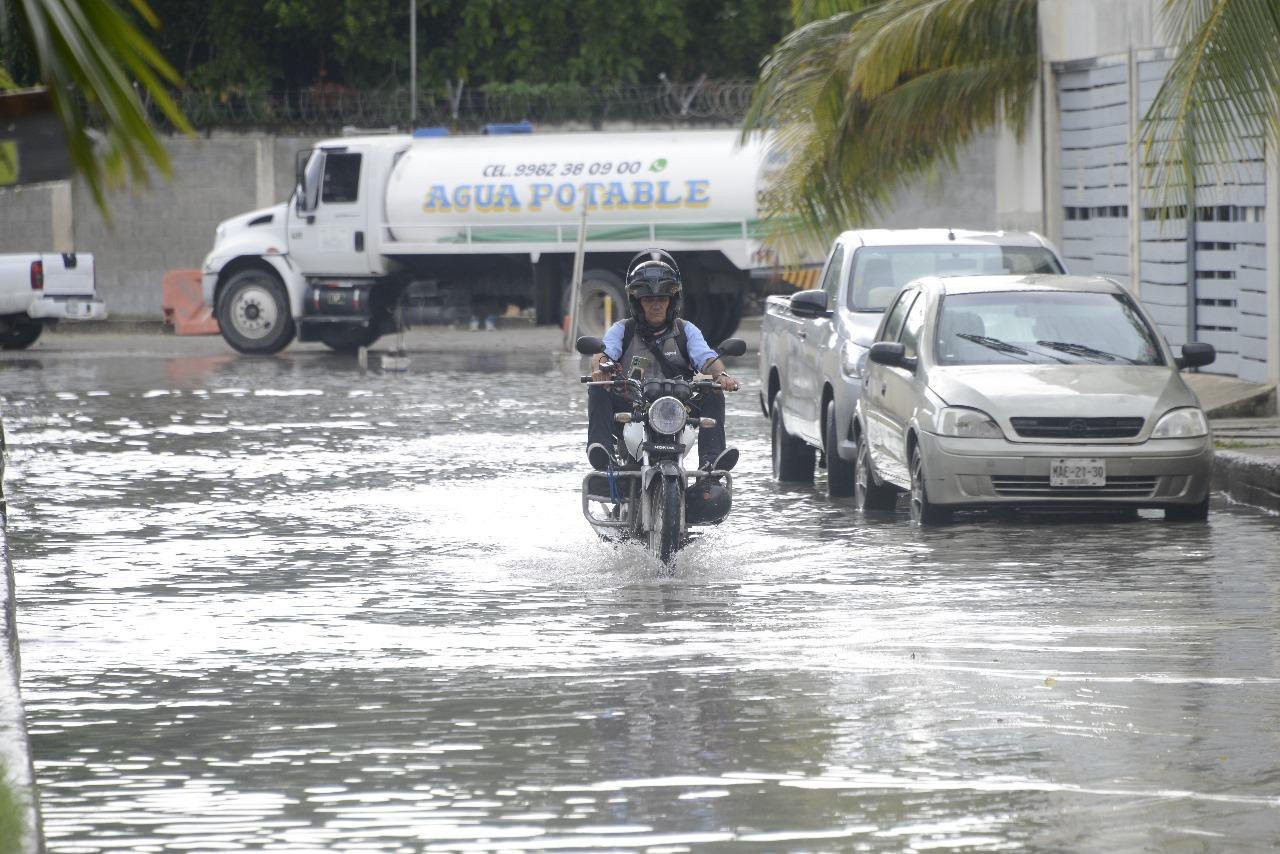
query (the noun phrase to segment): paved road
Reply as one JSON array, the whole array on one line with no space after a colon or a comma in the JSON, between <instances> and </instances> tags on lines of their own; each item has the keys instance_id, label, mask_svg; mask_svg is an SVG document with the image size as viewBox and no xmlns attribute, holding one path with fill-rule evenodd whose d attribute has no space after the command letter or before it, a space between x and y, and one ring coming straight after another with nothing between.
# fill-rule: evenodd
<instances>
[{"instance_id":1,"label":"paved road","mask_svg":"<svg viewBox=\"0 0 1280 854\"><path fill-rule=\"evenodd\" d=\"M780 488L769 479L767 431L750 392L731 400L730 434L744 451L734 516L682 556L671 578L640 553L596 543L578 513L584 419L578 360L551 356L557 332L508 354L415 352L409 373L385 374L305 346L273 359L239 359L215 339L108 341L56 336L2 364L0 388L11 438L9 533L15 566L29 723L51 852L201 850L872 850L1265 850L1280 834L1280 775L1271 746L1280 727L1280 602L1275 595L1280 519L1215 500L1209 525L1167 525L1156 514L1128 523L1105 517L974 517L934 532L910 528L904 514L865 520L811 488Z\"/></svg>"}]
</instances>

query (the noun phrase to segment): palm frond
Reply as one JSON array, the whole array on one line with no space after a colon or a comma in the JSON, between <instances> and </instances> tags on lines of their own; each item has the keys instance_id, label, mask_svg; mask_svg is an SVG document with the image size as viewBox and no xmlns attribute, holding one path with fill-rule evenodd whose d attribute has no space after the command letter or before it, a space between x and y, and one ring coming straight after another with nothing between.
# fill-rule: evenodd
<instances>
[{"instance_id":1,"label":"palm frond","mask_svg":"<svg viewBox=\"0 0 1280 854\"><path fill-rule=\"evenodd\" d=\"M145 92L176 129L189 133L192 129L168 91L168 86L180 84L179 76L112 0L20 0L18 9L56 112L66 129L71 162L86 182L97 206L107 219L106 188L121 185L127 177L146 183L150 164L167 176L171 169L166 151L150 121L138 90ZM97 120L105 127L105 143L101 152L95 151L89 128ZM134 8L147 22L155 24L155 16L143 0L129 0Z\"/></svg>"},{"instance_id":2,"label":"palm frond","mask_svg":"<svg viewBox=\"0 0 1280 854\"><path fill-rule=\"evenodd\" d=\"M978 134L1003 120L1021 134L1035 96L1039 70L1036 0L886 0L857 12L846 12L803 26L784 39L764 64L744 126L744 135L772 129L775 155L784 165L771 177L764 213L775 245L808 246L824 243L836 231L866 223L879 213L908 182L954 160L961 149Z\"/></svg>"},{"instance_id":3,"label":"palm frond","mask_svg":"<svg viewBox=\"0 0 1280 854\"><path fill-rule=\"evenodd\" d=\"M1280 7L1272 0L1166 0L1164 13L1179 41L1179 51L1138 130L1138 146L1146 185L1157 210L1167 211L1185 203L1187 190L1203 177L1205 163L1220 176L1246 155L1250 143L1266 138L1273 144L1280 144Z\"/></svg>"}]
</instances>

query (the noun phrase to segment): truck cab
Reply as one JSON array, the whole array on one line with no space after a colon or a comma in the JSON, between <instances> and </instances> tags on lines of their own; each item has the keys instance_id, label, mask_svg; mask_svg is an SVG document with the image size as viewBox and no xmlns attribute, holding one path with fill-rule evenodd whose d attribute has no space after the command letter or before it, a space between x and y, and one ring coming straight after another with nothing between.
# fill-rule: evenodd
<instances>
[{"instance_id":1,"label":"truck cab","mask_svg":"<svg viewBox=\"0 0 1280 854\"><path fill-rule=\"evenodd\" d=\"M1036 233L923 228L850 230L834 239L815 289L767 299L759 351L762 409L771 420L774 475L784 481L811 481L818 461L828 468L828 492L833 495L852 494L852 470L856 445L853 414L861 391L867 353L883 313L904 285L920 276L1016 273L1061 273L1067 270L1055 248Z\"/></svg>"}]
</instances>

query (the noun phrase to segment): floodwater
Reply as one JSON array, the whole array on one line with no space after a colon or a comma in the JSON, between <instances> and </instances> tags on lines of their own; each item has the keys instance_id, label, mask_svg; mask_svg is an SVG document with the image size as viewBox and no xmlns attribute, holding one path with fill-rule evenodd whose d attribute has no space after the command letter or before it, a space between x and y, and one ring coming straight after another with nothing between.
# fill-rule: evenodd
<instances>
[{"instance_id":1,"label":"floodwater","mask_svg":"<svg viewBox=\"0 0 1280 854\"><path fill-rule=\"evenodd\" d=\"M579 513L585 419L578 361L543 353L510 357L416 355L408 374L361 372L351 360L307 350L261 360L224 355L131 358L119 352L28 353L0 365L10 456L7 477L26 708L49 852L282 851L1172 851L1267 850L1280 839L1280 519L1215 499L1208 526L1091 518L974 518L926 532L899 517L863 520L814 489L774 485L752 367L735 370L749 387L730 402L730 436L743 450L734 515L682 554L670 577L640 551L597 543Z\"/></svg>"}]
</instances>

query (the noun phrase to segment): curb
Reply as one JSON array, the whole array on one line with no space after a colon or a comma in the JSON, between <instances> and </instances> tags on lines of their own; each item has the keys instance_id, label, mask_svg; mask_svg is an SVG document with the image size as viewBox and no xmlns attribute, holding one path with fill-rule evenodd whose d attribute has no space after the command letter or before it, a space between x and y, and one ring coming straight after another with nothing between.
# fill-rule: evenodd
<instances>
[{"instance_id":1,"label":"curb","mask_svg":"<svg viewBox=\"0 0 1280 854\"><path fill-rule=\"evenodd\" d=\"M1211 488L1224 493L1237 502L1261 508L1274 513L1280 513L1280 457L1262 457L1225 450L1215 450Z\"/></svg>"}]
</instances>

